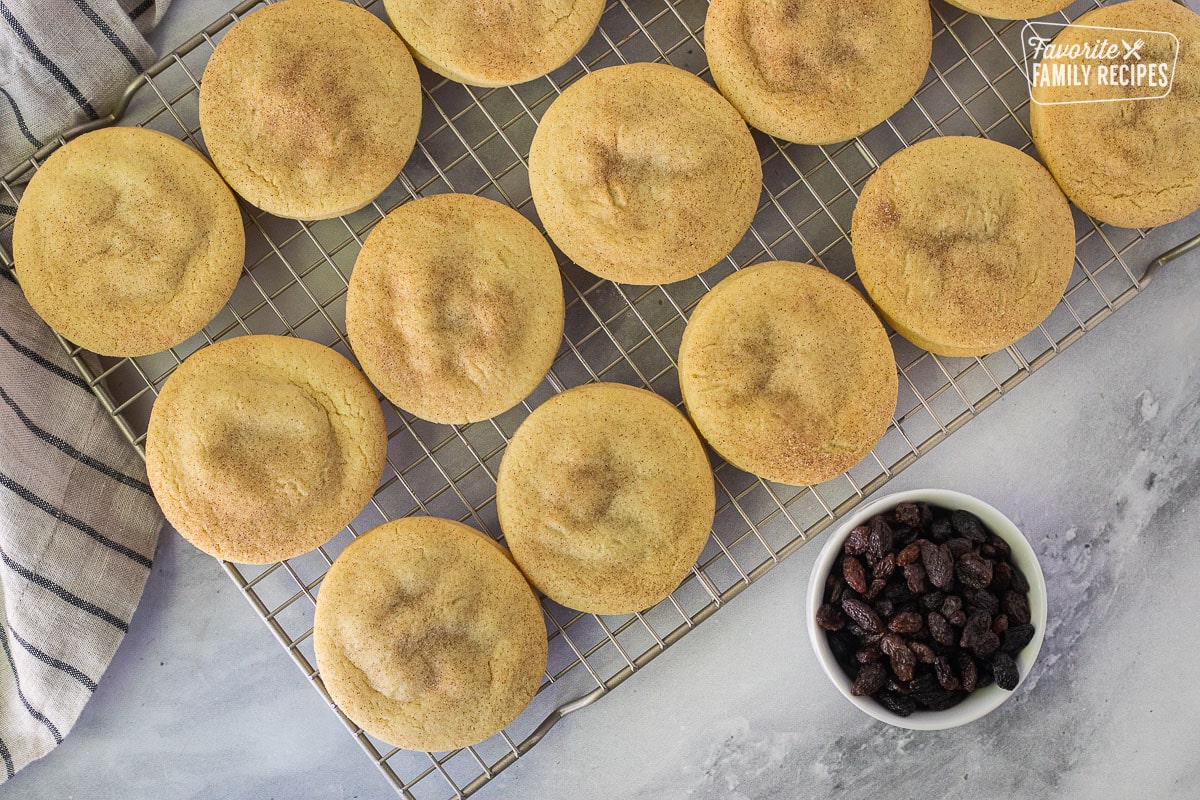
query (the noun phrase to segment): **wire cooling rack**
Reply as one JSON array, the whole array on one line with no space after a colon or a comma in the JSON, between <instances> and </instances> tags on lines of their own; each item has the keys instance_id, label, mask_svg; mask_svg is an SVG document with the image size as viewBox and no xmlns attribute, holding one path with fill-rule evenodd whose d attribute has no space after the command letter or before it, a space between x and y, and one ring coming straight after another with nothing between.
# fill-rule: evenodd
<instances>
[{"instance_id":1,"label":"wire cooling rack","mask_svg":"<svg viewBox=\"0 0 1200 800\"><path fill-rule=\"evenodd\" d=\"M858 191L880 162L907 145L937 135L983 135L1034 153L1028 134L1028 90L1021 67L1020 23L986 20L935 2L933 63L916 98L887 122L852 142L829 147L796 147L755 133L764 166L764 189L754 226L728 258L699 277L666 286L630 287L599 280L560 257L567 301L566 336L551 372L529 399L496 419L464 426L433 425L384 404L390 439L386 475L370 504L344 532L310 554L265 567L223 566L299 667L332 707L315 667L311 635L315 598L327 567L353 537L388 519L423 513L461 520L500 538L495 506L495 474L506 443L524 417L551 394L588 381L609 380L647 387L680 405L675 358L687 315L706 291L734 269L770 258L813 262L857 285L847 232ZM1146 232L1105 227L1076 211L1077 253L1069 288L1049 319L1016 345L983 358L944 358L931 355L892 335L901 384L895 419L871 455L844 475L813 488L770 484L716 461L717 513L712 535L697 565L672 597L639 614L599 618L543 602L550 662L537 699L508 729L476 746L441 754L397 750L369 736L343 715L338 716L401 795L416 800L458 798L472 794L539 742L556 721L612 690L841 515L1128 301L1143 287L1150 273L1129 265ZM185 357L211 342L248 333L285 333L316 340L352 357L344 335L347 280L364 237L387 211L416 196L452 191L474 193L507 203L534 219L525 161L537 121L564 86L594 69L627 62L664 61L707 77L702 38L705 0L618 0L606 8L598 32L578 57L549 77L511 88L478 91L423 72L424 116L416 150L400 178L372 205L344 218L314 223L280 220L245 205L247 248L245 272L230 303L200 336L159 355L102 363L64 342L75 363L134 447L141 453L148 410L166 378ZM203 150L198 123L198 82L214 45L235 21L268 1L248 0L152 67L130 87L114 117L179 136ZM0 203L18 202L19 185L64 138L114 122L111 118L80 127L41 151L0 183ZM1099 3L1081 0L1061 15L1068 22ZM359 3L382 17L379 0ZM11 268L11 255L0 245L0 262Z\"/></svg>"}]
</instances>

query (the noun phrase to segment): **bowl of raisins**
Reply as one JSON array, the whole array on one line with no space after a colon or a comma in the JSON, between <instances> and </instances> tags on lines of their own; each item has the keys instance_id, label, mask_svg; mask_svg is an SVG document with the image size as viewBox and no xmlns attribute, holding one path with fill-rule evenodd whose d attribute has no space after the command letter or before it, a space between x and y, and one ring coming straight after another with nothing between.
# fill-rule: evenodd
<instances>
[{"instance_id":1,"label":"bowl of raisins","mask_svg":"<svg viewBox=\"0 0 1200 800\"><path fill-rule=\"evenodd\" d=\"M1042 645L1047 617L1045 582L1036 555L1017 527L1003 514L982 500L958 492L934 489L896 493L873 500L852 512L829 536L813 568L808 597L809 638L820 664L843 695L867 714L898 727L921 730L946 729L975 721L1001 705L1028 674Z\"/></svg>"}]
</instances>

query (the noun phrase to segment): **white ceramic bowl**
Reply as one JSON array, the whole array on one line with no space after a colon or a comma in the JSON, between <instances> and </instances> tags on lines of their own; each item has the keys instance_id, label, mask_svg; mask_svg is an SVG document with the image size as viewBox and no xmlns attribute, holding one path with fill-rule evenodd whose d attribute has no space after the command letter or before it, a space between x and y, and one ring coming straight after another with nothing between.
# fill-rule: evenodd
<instances>
[{"instance_id":1,"label":"white ceramic bowl","mask_svg":"<svg viewBox=\"0 0 1200 800\"><path fill-rule=\"evenodd\" d=\"M918 710L908 717L902 717L889 711L872 698L855 696L851 693L852 681L833 656L825 631L815 623L815 614L822 603L826 579L850 531L874 516L892 509L902 502L925 502L951 510L965 510L977 516L988 529L1005 540L1011 547L1013 562L1027 578L1030 588L1028 595L1032 622L1035 627L1034 638L1016 657L1020 680L1024 681L1036 659L1043 641L1047 617L1047 596L1044 578L1035 553L1017 527L1003 514L985 502L968 495L950 490L925 489L890 494L863 504L851 513L829 534L817 559L810 578L807 613L810 642L822 668L841 693L853 704L872 717L898 727L919 730L938 730L960 726L981 718L999 706L1013 694L992 684L972 693L958 705L943 711Z\"/></svg>"}]
</instances>

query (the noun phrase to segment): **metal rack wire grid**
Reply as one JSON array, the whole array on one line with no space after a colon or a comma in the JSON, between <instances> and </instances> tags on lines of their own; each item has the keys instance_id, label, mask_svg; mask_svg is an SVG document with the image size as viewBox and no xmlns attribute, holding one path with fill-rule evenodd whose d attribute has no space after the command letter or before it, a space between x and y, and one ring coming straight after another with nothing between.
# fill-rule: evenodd
<instances>
[{"instance_id":1,"label":"metal rack wire grid","mask_svg":"<svg viewBox=\"0 0 1200 800\"><path fill-rule=\"evenodd\" d=\"M223 566L302 671L332 707L315 666L311 634L315 599L324 573L349 540L384 521L418 513L458 519L500 538L495 505L495 476L506 442L530 411L554 393L588 381L608 380L646 387L681 405L675 358L687 316L703 294L732 270L770 258L813 262L858 286L847 232L858 191L883 159L917 141L940 135L983 135L1033 153L1028 131L1028 91L1021 65L1020 23L989 20L934 2L934 57L916 97L891 119L856 140L826 148L791 145L754 133L765 166L761 202L751 230L726 260L696 278L665 286L631 287L600 280L560 257L568 310L564 341L549 376L527 401L493 420L462 426L434 425L384 404L390 439L385 478L363 513L332 541L306 555L264 567ZM537 743L558 719L606 694L848 510L1133 297L1142 286L1127 257L1146 232L1105 227L1076 211L1077 257L1066 295L1046 321L1014 346L982 358L937 358L892 334L901 386L894 421L872 454L844 475L815 487L770 484L715 460L717 516L708 544L688 578L668 599L636 615L597 618L543 601L550 655L541 690L531 707L504 731L477 745L448 753L403 752L374 739L338 711L340 719L401 795L414 800L460 798L475 792ZM347 282L363 239L387 211L414 197L450 191L478 194L511 205L536 222L525 169L529 145L540 116L567 84L598 68L637 61L664 61L708 78L702 36L706 0L610 1L596 34L580 54L550 76L511 88L479 91L423 71L424 117L415 153L397 181L370 206L343 218L311 223L277 219L243 204L248 244L244 274L225 310L197 336L167 353L98 363L64 341L77 366L134 447L141 451L149 408L166 378L189 354L212 342L249 333L287 333L321 342L353 358L344 333ZM214 46L234 22L269 1L248 0L137 78L118 114L123 122L165 131L204 149L197 113L199 80ZM17 204L19 187L61 139L0 183L0 202ZM1079 0L1060 16L1066 22L1101 3ZM359 3L383 18L379 0ZM0 260L11 268L11 255L0 245Z\"/></svg>"}]
</instances>

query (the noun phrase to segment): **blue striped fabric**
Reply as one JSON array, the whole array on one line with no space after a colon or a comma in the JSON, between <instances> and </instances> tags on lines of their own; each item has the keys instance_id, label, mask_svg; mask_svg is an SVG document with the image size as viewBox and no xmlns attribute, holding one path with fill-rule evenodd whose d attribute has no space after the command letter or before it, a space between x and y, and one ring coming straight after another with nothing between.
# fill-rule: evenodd
<instances>
[{"instance_id":1,"label":"blue striped fabric","mask_svg":"<svg viewBox=\"0 0 1200 800\"><path fill-rule=\"evenodd\" d=\"M145 37L166 11L170 0L63 0L57 3L28 0L0 0L0 177L22 164L32 153L72 126L108 114L126 86L156 58ZM0 215L13 215L12 198L0 196Z\"/></svg>"},{"instance_id":2,"label":"blue striped fabric","mask_svg":"<svg viewBox=\"0 0 1200 800\"><path fill-rule=\"evenodd\" d=\"M4 780L60 743L71 729L126 632L147 578L162 518L145 479L144 466L105 413L85 382L76 374L54 336L29 308L12 277L0 268L0 446L0 759Z\"/></svg>"}]
</instances>

